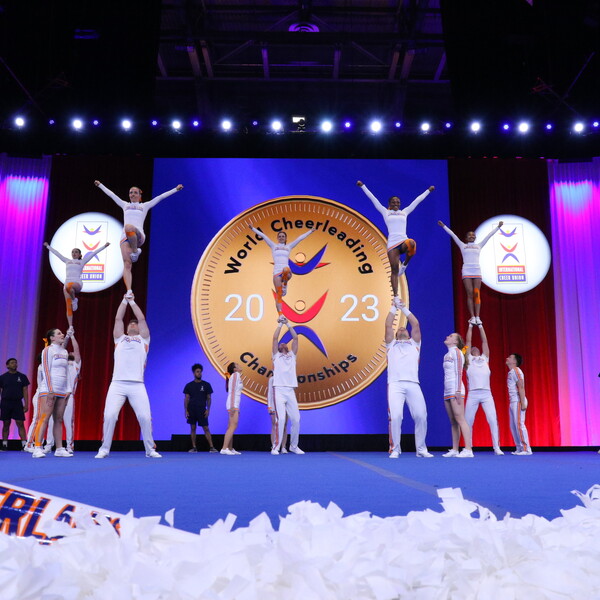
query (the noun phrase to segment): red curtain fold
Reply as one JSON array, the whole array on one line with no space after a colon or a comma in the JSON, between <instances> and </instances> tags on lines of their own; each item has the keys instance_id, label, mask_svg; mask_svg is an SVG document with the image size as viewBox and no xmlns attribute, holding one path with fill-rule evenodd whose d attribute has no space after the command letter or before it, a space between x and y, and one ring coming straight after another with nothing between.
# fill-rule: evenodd
<instances>
[{"instance_id":1,"label":"red curtain fold","mask_svg":"<svg viewBox=\"0 0 600 600\"><path fill-rule=\"evenodd\" d=\"M524 360L522 367L529 404L526 422L532 446L560 446L559 409L557 391L555 309L552 267L545 279L532 291L515 295L501 294L483 285L481 314L490 346L490 365L492 372L492 390L496 404L502 445L513 445L509 424L505 358L511 353L520 353ZM462 239L466 231L475 230L480 223L496 215L513 214L527 218L542 230L551 244L551 230L549 204L549 189L546 160L539 159L450 159L448 164L450 195L450 228ZM449 241L453 254L455 315L457 331L465 336L469 316L461 276L462 259L457 246ZM484 413L480 410L475 421L473 441L476 446L491 446L491 438ZM475 330L473 344L480 347L480 337Z\"/></svg>"},{"instance_id":2,"label":"red curtain fold","mask_svg":"<svg viewBox=\"0 0 600 600\"><path fill-rule=\"evenodd\" d=\"M49 205L46 223L45 241L50 241L55 231L68 219L83 212L96 211L108 214L122 222L123 211L109 198L92 184L97 178L125 200L132 184L144 190L146 199L150 198L153 170L153 159L137 157L93 157L61 156L52 158ZM106 394L112 376L114 348L112 334L115 314L125 292L124 285L121 281L104 291L80 295L79 308L74 314L74 326L82 357L82 373L76 396L75 415L75 439L100 440L102 436L103 411ZM49 328L58 327L66 331L67 325L62 285L55 277L50 267L45 249L40 247L39 252L45 254L42 261L41 292L37 335L39 351L43 348L42 338ZM137 303L145 312L148 269L149 238L140 259L133 267L133 288ZM131 408L127 403L115 430L114 440L135 440L140 438L139 426ZM146 232L150 230L149 216L145 225Z\"/></svg>"}]
</instances>

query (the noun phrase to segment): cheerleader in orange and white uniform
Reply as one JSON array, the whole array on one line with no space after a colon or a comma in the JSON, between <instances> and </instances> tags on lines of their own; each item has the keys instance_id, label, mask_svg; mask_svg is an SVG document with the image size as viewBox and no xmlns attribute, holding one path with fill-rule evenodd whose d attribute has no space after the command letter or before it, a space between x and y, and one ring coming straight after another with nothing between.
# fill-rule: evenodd
<instances>
[{"instance_id":1,"label":"cheerleader in orange and white uniform","mask_svg":"<svg viewBox=\"0 0 600 600\"><path fill-rule=\"evenodd\" d=\"M416 241L407 237L407 216L436 188L432 185L422 194L417 197L411 204L404 209L400 209L400 198L393 195L389 200L387 209L380 203L363 182L357 181L358 185L372 202L376 210L381 214L388 229L387 251L391 269L391 284L394 297L398 297L398 279L405 271L410 261L416 252ZM403 253L406 257L400 266L400 257Z\"/></svg>"},{"instance_id":2,"label":"cheerleader in orange and white uniform","mask_svg":"<svg viewBox=\"0 0 600 600\"><path fill-rule=\"evenodd\" d=\"M241 377L241 368L238 363L232 362L227 366L226 383L227 397L226 406L229 416L228 426L224 438L223 446L220 453L227 455L237 455L242 454L233 448L233 435L238 426L241 395L243 384Z\"/></svg>"},{"instance_id":3,"label":"cheerleader in orange and white uniform","mask_svg":"<svg viewBox=\"0 0 600 600\"><path fill-rule=\"evenodd\" d=\"M443 457L451 457L468 458L473 457L471 430L465 418L464 403L465 390L462 381L462 375L465 361L463 351L465 344L461 336L457 333L452 333L446 337L444 343L448 350L443 360L444 374L444 404L451 424L452 438L452 449L445 453ZM461 433L464 439L465 447L459 452L459 443Z\"/></svg>"},{"instance_id":4,"label":"cheerleader in orange and white uniform","mask_svg":"<svg viewBox=\"0 0 600 600\"><path fill-rule=\"evenodd\" d=\"M271 249L274 264L273 273L273 283L276 293L276 307L280 317L282 313L282 298L287 294L287 283L291 279L292 275L288 262L291 250L299 243L316 230L312 229L296 238L293 242L287 243L287 234L284 230L277 233L277 244L270 239L261 231L250 225L250 229L256 234L260 236Z\"/></svg>"}]
</instances>

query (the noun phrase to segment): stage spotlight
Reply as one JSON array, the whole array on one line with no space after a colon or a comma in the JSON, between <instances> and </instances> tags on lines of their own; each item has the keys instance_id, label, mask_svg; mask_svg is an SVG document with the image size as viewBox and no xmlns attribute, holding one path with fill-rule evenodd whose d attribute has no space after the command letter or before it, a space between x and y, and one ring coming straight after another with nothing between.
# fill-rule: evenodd
<instances>
[{"instance_id":1,"label":"stage spotlight","mask_svg":"<svg viewBox=\"0 0 600 600\"><path fill-rule=\"evenodd\" d=\"M352 127L352 123L349 121L345 121L344 124L344 128L346 129L350 129Z\"/></svg>"},{"instance_id":2,"label":"stage spotlight","mask_svg":"<svg viewBox=\"0 0 600 600\"><path fill-rule=\"evenodd\" d=\"M502 128L504 131L508 131L510 129L510 125L508 123L504 123L502 126Z\"/></svg>"},{"instance_id":3,"label":"stage spotlight","mask_svg":"<svg viewBox=\"0 0 600 600\"><path fill-rule=\"evenodd\" d=\"M530 127L529 123L525 122L520 122L518 126L518 131L521 133L528 133Z\"/></svg>"},{"instance_id":4,"label":"stage spotlight","mask_svg":"<svg viewBox=\"0 0 600 600\"><path fill-rule=\"evenodd\" d=\"M192 123L193 127L199 127L200 123L198 120L194 120Z\"/></svg>"},{"instance_id":5,"label":"stage spotlight","mask_svg":"<svg viewBox=\"0 0 600 600\"><path fill-rule=\"evenodd\" d=\"M471 123L470 128L473 133L477 133L481 130L481 126L480 122L476 121L475 121Z\"/></svg>"},{"instance_id":6,"label":"stage spotlight","mask_svg":"<svg viewBox=\"0 0 600 600\"><path fill-rule=\"evenodd\" d=\"M132 125L132 122L128 119L123 119L121 122L121 127L125 130L127 131L131 129Z\"/></svg>"},{"instance_id":7,"label":"stage spotlight","mask_svg":"<svg viewBox=\"0 0 600 600\"><path fill-rule=\"evenodd\" d=\"M281 121L277 120L273 120L271 123L271 128L273 131L277 133L282 131L282 126L283 128Z\"/></svg>"},{"instance_id":8,"label":"stage spotlight","mask_svg":"<svg viewBox=\"0 0 600 600\"><path fill-rule=\"evenodd\" d=\"M92 124L95 126L99 126L99 120L96 119L92 121Z\"/></svg>"},{"instance_id":9,"label":"stage spotlight","mask_svg":"<svg viewBox=\"0 0 600 600\"><path fill-rule=\"evenodd\" d=\"M451 129L452 127L452 123L450 122L446 122L445 124L445 128L447 129Z\"/></svg>"},{"instance_id":10,"label":"stage spotlight","mask_svg":"<svg viewBox=\"0 0 600 600\"><path fill-rule=\"evenodd\" d=\"M158 125L158 121L154 119L154 120L151 121L151 125L154 127L156 127Z\"/></svg>"},{"instance_id":11,"label":"stage spotlight","mask_svg":"<svg viewBox=\"0 0 600 600\"><path fill-rule=\"evenodd\" d=\"M321 123L320 127L322 132L327 133L331 132L333 128L333 125L331 121L327 120L326 120Z\"/></svg>"},{"instance_id":12,"label":"stage spotlight","mask_svg":"<svg viewBox=\"0 0 600 600\"><path fill-rule=\"evenodd\" d=\"M553 125L551 123L547 123L545 126L546 130L550 131L551 130L553 129Z\"/></svg>"},{"instance_id":13,"label":"stage spotlight","mask_svg":"<svg viewBox=\"0 0 600 600\"><path fill-rule=\"evenodd\" d=\"M232 123L230 120L226 119L224 119L221 123L221 128L225 131L230 131L232 127Z\"/></svg>"},{"instance_id":14,"label":"stage spotlight","mask_svg":"<svg viewBox=\"0 0 600 600\"><path fill-rule=\"evenodd\" d=\"M256 120L253 120L252 122L252 126L257 127L259 124L260 123Z\"/></svg>"},{"instance_id":15,"label":"stage spotlight","mask_svg":"<svg viewBox=\"0 0 600 600\"><path fill-rule=\"evenodd\" d=\"M77 118L72 120L72 127L76 130L81 130L83 126L83 123L81 119Z\"/></svg>"},{"instance_id":16,"label":"stage spotlight","mask_svg":"<svg viewBox=\"0 0 600 600\"><path fill-rule=\"evenodd\" d=\"M425 133L429 132L431 128L430 123L426 122L422 122L424 123L421 123L420 128L423 133Z\"/></svg>"},{"instance_id":17,"label":"stage spotlight","mask_svg":"<svg viewBox=\"0 0 600 600\"><path fill-rule=\"evenodd\" d=\"M580 133L583 132L584 128L584 124L582 122L578 122L574 124L573 129L576 133Z\"/></svg>"},{"instance_id":18,"label":"stage spotlight","mask_svg":"<svg viewBox=\"0 0 600 600\"><path fill-rule=\"evenodd\" d=\"M180 130L181 128L181 122L178 120L173 120L171 123L172 128L175 130Z\"/></svg>"},{"instance_id":19,"label":"stage spotlight","mask_svg":"<svg viewBox=\"0 0 600 600\"><path fill-rule=\"evenodd\" d=\"M19 116L15 118L14 122L16 126L20 128L24 127L25 123L25 119L23 117Z\"/></svg>"},{"instance_id":20,"label":"stage spotlight","mask_svg":"<svg viewBox=\"0 0 600 600\"><path fill-rule=\"evenodd\" d=\"M54 119L50 119L48 122L49 125L53 125L55 124L55 120Z\"/></svg>"},{"instance_id":21,"label":"stage spotlight","mask_svg":"<svg viewBox=\"0 0 600 600\"><path fill-rule=\"evenodd\" d=\"M380 121L378 120L373 120L370 124L370 128L371 132L375 133L379 133L382 129L382 125Z\"/></svg>"},{"instance_id":22,"label":"stage spotlight","mask_svg":"<svg viewBox=\"0 0 600 600\"><path fill-rule=\"evenodd\" d=\"M395 126L397 129L401 128L402 124L400 121L396 121L395 124Z\"/></svg>"},{"instance_id":23,"label":"stage spotlight","mask_svg":"<svg viewBox=\"0 0 600 600\"><path fill-rule=\"evenodd\" d=\"M593 124L592 124L594 128L598 128L600 126L600 122L598 121L594 121Z\"/></svg>"}]
</instances>

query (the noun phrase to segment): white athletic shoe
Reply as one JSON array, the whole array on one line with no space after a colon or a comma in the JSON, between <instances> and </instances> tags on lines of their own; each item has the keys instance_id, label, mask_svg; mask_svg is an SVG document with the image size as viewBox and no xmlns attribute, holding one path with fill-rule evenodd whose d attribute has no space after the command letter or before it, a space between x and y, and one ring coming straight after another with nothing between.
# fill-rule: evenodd
<instances>
[{"instance_id":1,"label":"white athletic shoe","mask_svg":"<svg viewBox=\"0 0 600 600\"><path fill-rule=\"evenodd\" d=\"M78 298L74 298L72 301L72 310L73 312L77 311L78 305Z\"/></svg>"},{"instance_id":2,"label":"white athletic shoe","mask_svg":"<svg viewBox=\"0 0 600 600\"><path fill-rule=\"evenodd\" d=\"M141 248L137 248L136 252L132 252L130 255L131 261L136 263L142 251L142 249Z\"/></svg>"},{"instance_id":3,"label":"white athletic shoe","mask_svg":"<svg viewBox=\"0 0 600 600\"><path fill-rule=\"evenodd\" d=\"M398 296L394 296L393 300L393 304L396 309L400 310L401 308L401 300Z\"/></svg>"},{"instance_id":4,"label":"white athletic shoe","mask_svg":"<svg viewBox=\"0 0 600 600\"><path fill-rule=\"evenodd\" d=\"M41 447L36 446L33 451L32 454L32 458L44 458L47 456L46 455Z\"/></svg>"},{"instance_id":5,"label":"white athletic shoe","mask_svg":"<svg viewBox=\"0 0 600 600\"><path fill-rule=\"evenodd\" d=\"M477 326L481 326L482 325L482 321L481 321L480 317L475 317L475 323Z\"/></svg>"},{"instance_id":6,"label":"white athletic shoe","mask_svg":"<svg viewBox=\"0 0 600 600\"><path fill-rule=\"evenodd\" d=\"M477 324L477 320L476 317L471 317L468 321L468 323L474 326L478 325Z\"/></svg>"},{"instance_id":7,"label":"white athletic shoe","mask_svg":"<svg viewBox=\"0 0 600 600\"><path fill-rule=\"evenodd\" d=\"M457 450L451 449L450 450L442 455L444 457L454 457L458 456L459 452Z\"/></svg>"},{"instance_id":8,"label":"white athletic shoe","mask_svg":"<svg viewBox=\"0 0 600 600\"><path fill-rule=\"evenodd\" d=\"M231 450L234 455L241 455L241 452L238 451L234 449Z\"/></svg>"},{"instance_id":9,"label":"white athletic shoe","mask_svg":"<svg viewBox=\"0 0 600 600\"><path fill-rule=\"evenodd\" d=\"M234 452L230 450L227 448L223 448L222 450L221 448L220 454L227 455L234 455Z\"/></svg>"},{"instance_id":10,"label":"white athletic shoe","mask_svg":"<svg viewBox=\"0 0 600 600\"><path fill-rule=\"evenodd\" d=\"M465 448L464 448L455 456L458 458L473 458L474 454L472 450Z\"/></svg>"},{"instance_id":11,"label":"white athletic shoe","mask_svg":"<svg viewBox=\"0 0 600 600\"><path fill-rule=\"evenodd\" d=\"M51 452L52 450L52 444L46 444L43 448L44 453L47 454Z\"/></svg>"},{"instance_id":12,"label":"white athletic shoe","mask_svg":"<svg viewBox=\"0 0 600 600\"><path fill-rule=\"evenodd\" d=\"M109 456L109 451L102 449L100 449L96 455L95 458L98 459L103 459Z\"/></svg>"},{"instance_id":13,"label":"white athletic shoe","mask_svg":"<svg viewBox=\"0 0 600 600\"><path fill-rule=\"evenodd\" d=\"M388 454L390 459L395 459L399 458L400 452L396 450L394 450Z\"/></svg>"},{"instance_id":14,"label":"white athletic shoe","mask_svg":"<svg viewBox=\"0 0 600 600\"><path fill-rule=\"evenodd\" d=\"M150 450L152 451L146 453L146 457L149 458L162 458L162 454L161 456L157 451L153 450Z\"/></svg>"},{"instance_id":15,"label":"white athletic shoe","mask_svg":"<svg viewBox=\"0 0 600 600\"><path fill-rule=\"evenodd\" d=\"M290 446L289 451L290 452L298 455L302 455L306 453L299 448L300 447L294 447Z\"/></svg>"},{"instance_id":16,"label":"white athletic shoe","mask_svg":"<svg viewBox=\"0 0 600 600\"><path fill-rule=\"evenodd\" d=\"M289 452L288 451L287 448L283 447L281 450L281 454L285 454Z\"/></svg>"},{"instance_id":17,"label":"white athletic shoe","mask_svg":"<svg viewBox=\"0 0 600 600\"><path fill-rule=\"evenodd\" d=\"M187 451L190 453L196 453L198 452L196 448L191 448L191 449Z\"/></svg>"},{"instance_id":18,"label":"white athletic shoe","mask_svg":"<svg viewBox=\"0 0 600 600\"><path fill-rule=\"evenodd\" d=\"M416 451L416 456L418 457L431 458L435 456L426 450Z\"/></svg>"},{"instance_id":19,"label":"white athletic shoe","mask_svg":"<svg viewBox=\"0 0 600 600\"><path fill-rule=\"evenodd\" d=\"M270 455L278 455L280 454L278 450L276 449L272 449L270 453L272 454Z\"/></svg>"},{"instance_id":20,"label":"white athletic shoe","mask_svg":"<svg viewBox=\"0 0 600 600\"><path fill-rule=\"evenodd\" d=\"M405 272L407 268L407 265L402 264L401 266L400 264L398 276L402 276Z\"/></svg>"},{"instance_id":21,"label":"white athletic shoe","mask_svg":"<svg viewBox=\"0 0 600 600\"><path fill-rule=\"evenodd\" d=\"M63 447L58 447L54 454L55 457L72 457L73 455L67 451L67 449Z\"/></svg>"},{"instance_id":22,"label":"white athletic shoe","mask_svg":"<svg viewBox=\"0 0 600 600\"><path fill-rule=\"evenodd\" d=\"M132 300L134 296L132 290L127 290L126 294L124 296L125 299L128 300Z\"/></svg>"},{"instance_id":23,"label":"white athletic shoe","mask_svg":"<svg viewBox=\"0 0 600 600\"><path fill-rule=\"evenodd\" d=\"M23 448L23 449L25 452L32 453L34 452L34 446L30 446L28 445Z\"/></svg>"},{"instance_id":24,"label":"white athletic shoe","mask_svg":"<svg viewBox=\"0 0 600 600\"><path fill-rule=\"evenodd\" d=\"M497 455L504 455L504 452L498 447L496 448L494 448L494 454Z\"/></svg>"}]
</instances>

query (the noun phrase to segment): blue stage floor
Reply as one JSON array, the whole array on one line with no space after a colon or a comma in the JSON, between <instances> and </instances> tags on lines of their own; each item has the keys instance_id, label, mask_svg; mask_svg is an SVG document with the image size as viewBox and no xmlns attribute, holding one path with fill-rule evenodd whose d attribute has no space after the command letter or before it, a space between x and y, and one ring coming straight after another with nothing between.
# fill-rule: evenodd
<instances>
[{"instance_id":1,"label":"blue stage floor","mask_svg":"<svg viewBox=\"0 0 600 600\"><path fill-rule=\"evenodd\" d=\"M309 453L303 456L289 455L272 456L265 452L245 452L239 456L223 456L219 454L166 452L161 459L147 459L142 452L115 452L103 460L94 460L94 453L77 452L73 458L32 459L30 454L15 451L0 454L0 481L121 513L133 508L136 516L161 515L175 507L175 527L196 532L230 513L237 515L236 527L244 526L261 512L266 512L276 528L279 517L287 514L287 507L297 501L312 500L325 506L332 500L347 514L367 511L379 516L404 515L413 510L440 509L437 488L460 487L465 497L490 509L500 518L508 512L516 518L531 513L551 519L560 516L560 509L573 507L579 503L570 490L585 491L600 480L600 456L594 451L538 452L531 456L496 456L490 452L477 452L475 459L444 459L439 452L433 459L416 458L413 453L405 453L397 460L390 460L385 453Z\"/></svg>"}]
</instances>

